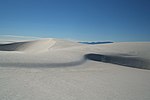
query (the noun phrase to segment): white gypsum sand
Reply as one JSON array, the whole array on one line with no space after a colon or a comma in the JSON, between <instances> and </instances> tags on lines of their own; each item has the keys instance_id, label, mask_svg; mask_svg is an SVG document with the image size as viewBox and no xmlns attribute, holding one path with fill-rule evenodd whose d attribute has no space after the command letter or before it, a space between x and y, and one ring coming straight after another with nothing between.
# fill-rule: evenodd
<instances>
[{"instance_id":1,"label":"white gypsum sand","mask_svg":"<svg viewBox=\"0 0 150 100\"><path fill-rule=\"evenodd\" d=\"M118 43L95 45L91 45L81 44L64 40L56 39L39 39L41 40L29 41L24 41L6 44L0 44L0 100L150 100L150 52L150 43L146 42L137 43Z\"/></svg>"}]
</instances>

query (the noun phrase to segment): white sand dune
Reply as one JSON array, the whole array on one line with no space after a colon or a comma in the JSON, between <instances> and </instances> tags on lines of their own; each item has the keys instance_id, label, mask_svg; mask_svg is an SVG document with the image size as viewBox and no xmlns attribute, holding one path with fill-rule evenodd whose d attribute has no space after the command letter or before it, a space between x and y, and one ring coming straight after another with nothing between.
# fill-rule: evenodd
<instances>
[{"instance_id":1,"label":"white sand dune","mask_svg":"<svg viewBox=\"0 0 150 100\"><path fill-rule=\"evenodd\" d=\"M30 51L34 52L43 51L47 50L56 43L55 42L53 39L47 39L45 40L40 40L32 41L22 42L18 42L6 44L1 44L0 46L0 50L3 51L21 51L28 52L28 51L32 52Z\"/></svg>"},{"instance_id":2,"label":"white sand dune","mask_svg":"<svg viewBox=\"0 0 150 100\"><path fill-rule=\"evenodd\" d=\"M81 44L65 40L55 39L39 39L41 40L24 41L4 44L0 44L0 100L150 100L150 52L150 43L146 42L140 43L117 43L97 45L91 45Z\"/></svg>"}]
</instances>

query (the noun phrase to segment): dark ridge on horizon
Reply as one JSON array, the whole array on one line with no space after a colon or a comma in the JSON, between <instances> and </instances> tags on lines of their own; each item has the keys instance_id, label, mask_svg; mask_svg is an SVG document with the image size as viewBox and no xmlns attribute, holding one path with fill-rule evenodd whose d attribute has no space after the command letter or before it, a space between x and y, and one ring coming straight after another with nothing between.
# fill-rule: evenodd
<instances>
[{"instance_id":1,"label":"dark ridge on horizon","mask_svg":"<svg viewBox=\"0 0 150 100\"><path fill-rule=\"evenodd\" d=\"M113 43L115 42L111 42L107 41L108 42L80 42L78 43L87 44L93 44L91 45L98 44L104 44Z\"/></svg>"}]
</instances>

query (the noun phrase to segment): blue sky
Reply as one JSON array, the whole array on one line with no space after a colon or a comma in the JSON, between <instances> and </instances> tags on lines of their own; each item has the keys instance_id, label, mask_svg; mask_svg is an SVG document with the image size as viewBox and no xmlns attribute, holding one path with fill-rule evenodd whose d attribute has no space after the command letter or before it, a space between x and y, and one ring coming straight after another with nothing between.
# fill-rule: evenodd
<instances>
[{"instance_id":1,"label":"blue sky","mask_svg":"<svg viewBox=\"0 0 150 100\"><path fill-rule=\"evenodd\" d=\"M83 41L150 41L150 0L0 0L0 35L11 35L22 36L45 37L50 37L68 39Z\"/></svg>"}]
</instances>

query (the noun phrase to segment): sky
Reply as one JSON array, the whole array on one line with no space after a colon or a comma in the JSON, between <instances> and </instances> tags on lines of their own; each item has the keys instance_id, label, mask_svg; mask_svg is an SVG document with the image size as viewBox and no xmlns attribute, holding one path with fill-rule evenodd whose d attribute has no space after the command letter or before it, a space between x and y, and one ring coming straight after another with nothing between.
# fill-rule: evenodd
<instances>
[{"instance_id":1,"label":"sky","mask_svg":"<svg viewBox=\"0 0 150 100\"><path fill-rule=\"evenodd\" d=\"M112 41L117 42L140 41L150 41L150 0L0 0L0 35L28 36L36 37L53 38L58 38L75 40L82 41Z\"/></svg>"}]
</instances>

